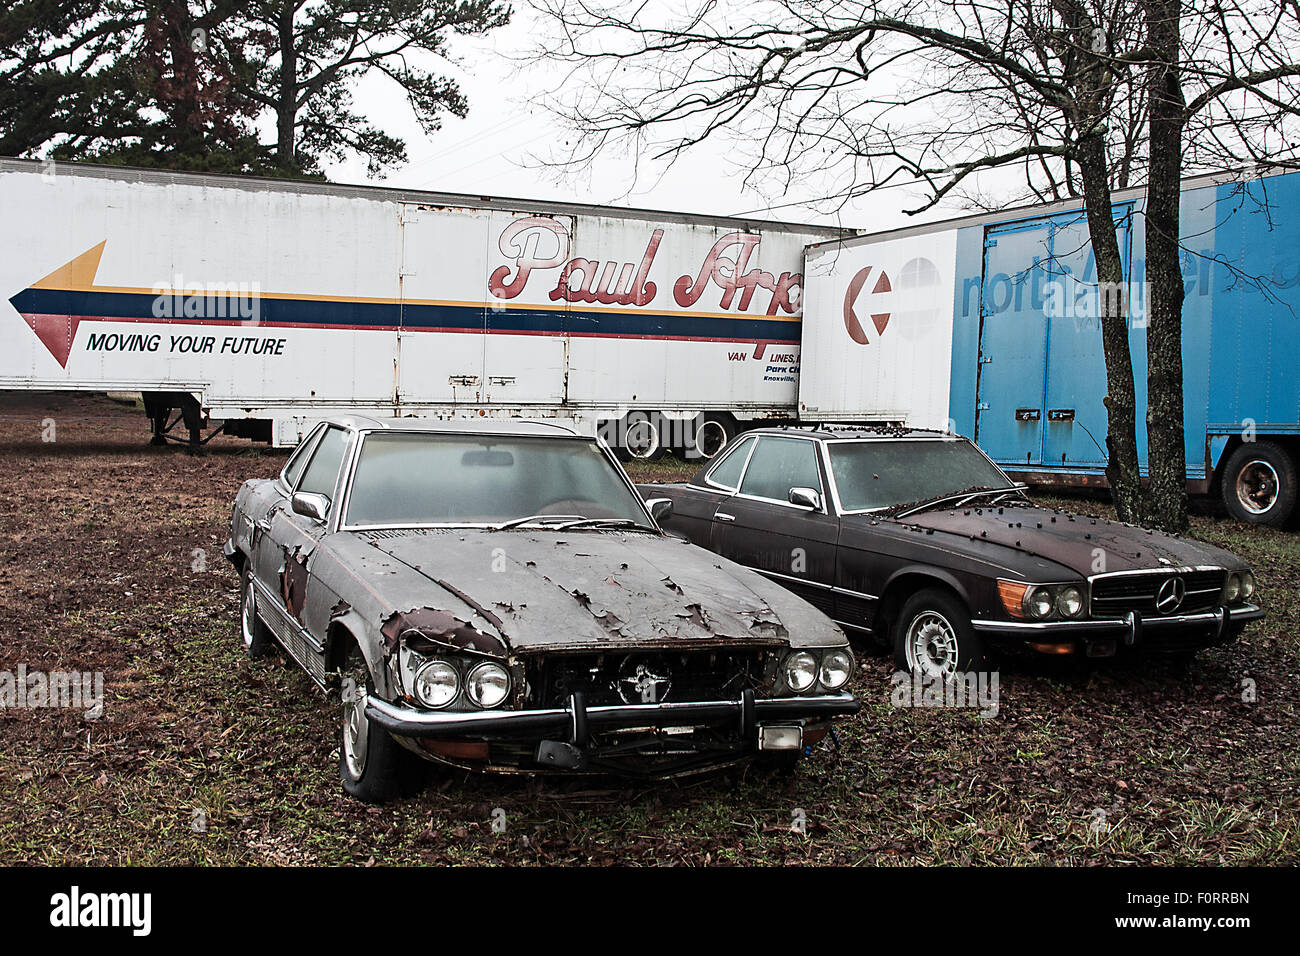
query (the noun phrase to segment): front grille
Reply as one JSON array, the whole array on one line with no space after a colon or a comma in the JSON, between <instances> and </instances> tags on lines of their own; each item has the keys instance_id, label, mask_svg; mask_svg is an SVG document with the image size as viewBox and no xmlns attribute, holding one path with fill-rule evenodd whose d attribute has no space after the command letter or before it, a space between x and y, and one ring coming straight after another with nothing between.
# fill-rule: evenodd
<instances>
[{"instance_id":1,"label":"front grille","mask_svg":"<svg viewBox=\"0 0 1300 956\"><path fill-rule=\"evenodd\" d=\"M1144 617L1162 616L1156 605L1157 594L1165 582L1177 576L1182 579L1186 589L1184 599L1178 607L1167 613L1180 614L1209 610L1219 605L1226 574L1223 568L1182 572L1158 571L1098 578L1092 582L1091 611L1092 617L1120 617L1134 610Z\"/></svg>"},{"instance_id":2,"label":"front grille","mask_svg":"<svg viewBox=\"0 0 1300 956\"><path fill-rule=\"evenodd\" d=\"M533 707L564 707L574 692L582 692L587 706L735 699L746 689L753 689L760 698L771 692L776 668L776 656L772 650L748 648L679 652L657 651L564 655L530 663L527 676Z\"/></svg>"}]
</instances>

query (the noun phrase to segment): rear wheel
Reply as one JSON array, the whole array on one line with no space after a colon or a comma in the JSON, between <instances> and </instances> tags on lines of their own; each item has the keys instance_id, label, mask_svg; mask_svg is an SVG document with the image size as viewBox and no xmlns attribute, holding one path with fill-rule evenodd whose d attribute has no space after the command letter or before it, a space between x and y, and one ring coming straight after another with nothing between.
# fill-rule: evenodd
<instances>
[{"instance_id":1,"label":"rear wheel","mask_svg":"<svg viewBox=\"0 0 1300 956\"><path fill-rule=\"evenodd\" d=\"M653 461L662 457L665 451L663 441L662 418L656 413L635 412L629 415L622 421L620 429L621 437L619 455L623 460L646 461Z\"/></svg>"},{"instance_id":2,"label":"rear wheel","mask_svg":"<svg viewBox=\"0 0 1300 956\"><path fill-rule=\"evenodd\" d=\"M418 767L417 758L402 748L384 728L369 720L365 712L367 695L373 690L373 682L363 656L354 644L341 673L340 775L345 792L361 801L369 803L383 803L397 798L414 783Z\"/></svg>"},{"instance_id":3,"label":"rear wheel","mask_svg":"<svg viewBox=\"0 0 1300 956\"><path fill-rule=\"evenodd\" d=\"M261 619L257 611L257 597L251 572L246 562L241 574L241 607L240 611L241 637L246 653L251 657L259 657L274 651L274 639L269 629Z\"/></svg>"},{"instance_id":4,"label":"rear wheel","mask_svg":"<svg viewBox=\"0 0 1300 956\"><path fill-rule=\"evenodd\" d=\"M986 661L984 647L972 626L969 614L957 596L938 588L927 588L911 596L904 604L896 619L894 641L896 666L909 672L947 680L959 673L984 669Z\"/></svg>"},{"instance_id":5,"label":"rear wheel","mask_svg":"<svg viewBox=\"0 0 1300 956\"><path fill-rule=\"evenodd\" d=\"M695 437L695 449L703 459L710 460L716 457L734 440L738 430L735 420L728 414L709 413L702 415L697 419Z\"/></svg>"},{"instance_id":6,"label":"rear wheel","mask_svg":"<svg viewBox=\"0 0 1300 956\"><path fill-rule=\"evenodd\" d=\"M1237 520L1277 527L1283 527L1293 515L1297 499L1297 467L1287 449L1274 442L1262 441L1241 444L1229 457L1223 468L1221 480L1222 495L1227 512Z\"/></svg>"}]
</instances>

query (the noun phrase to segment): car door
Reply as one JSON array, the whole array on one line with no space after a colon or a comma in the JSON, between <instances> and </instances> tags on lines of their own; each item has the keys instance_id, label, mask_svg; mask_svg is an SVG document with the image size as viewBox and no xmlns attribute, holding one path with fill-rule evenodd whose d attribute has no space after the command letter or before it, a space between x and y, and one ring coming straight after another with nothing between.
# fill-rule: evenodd
<instances>
[{"instance_id":1,"label":"car door","mask_svg":"<svg viewBox=\"0 0 1300 956\"><path fill-rule=\"evenodd\" d=\"M262 497L269 502L264 509L250 510L249 516L254 526L251 559L253 575L257 582L272 594L280 592L280 575L283 565L283 545L272 537L272 523L275 515L289 507L292 491L300 479L315 450L316 444L329 426L322 423L314 428L298 446L275 481L265 483Z\"/></svg>"},{"instance_id":2,"label":"car door","mask_svg":"<svg viewBox=\"0 0 1300 956\"><path fill-rule=\"evenodd\" d=\"M269 515L269 533L264 536L268 550L258 557L262 567L274 569L274 583L268 581L274 615L280 618L278 631L284 635L287 650L315 677L323 674L324 634L320 632L320 615L308 614L313 588L311 577L312 557L328 530L330 511L325 521L295 513L289 503ZM340 427L329 425L319 438L306 465L290 490L289 501L294 493L324 494L330 501L330 510L335 506L343 467L348 457L350 433Z\"/></svg>"},{"instance_id":3,"label":"car door","mask_svg":"<svg viewBox=\"0 0 1300 956\"><path fill-rule=\"evenodd\" d=\"M724 556L770 576L828 614L834 614L834 587L839 519L829 511L817 439L780 435L761 435L749 455L736 491L723 500L714 514L712 548ZM819 508L790 504L789 494L792 488L808 488L817 493Z\"/></svg>"}]
</instances>

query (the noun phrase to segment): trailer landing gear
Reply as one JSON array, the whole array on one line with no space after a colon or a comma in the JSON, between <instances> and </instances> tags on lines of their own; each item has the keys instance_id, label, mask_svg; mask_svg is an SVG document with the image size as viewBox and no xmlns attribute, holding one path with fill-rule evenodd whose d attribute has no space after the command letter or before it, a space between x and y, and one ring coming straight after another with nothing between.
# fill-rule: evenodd
<instances>
[{"instance_id":1,"label":"trailer landing gear","mask_svg":"<svg viewBox=\"0 0 1300 956\"><path fill-rule=\"evenodd\" d=\"M166 445L170 442L185 445L188 454L197 455L202 454L202 447L222 431L220 427L213 429L206 437L202 436L204 417L198 400L188 393L166 392L143 392L142 396L146 415L150 419L152 434L150 444L156 446ZM188 433L188 439L182 439L170 433L182 421ZM172 410L178 410L176 417L171 419Z\"/></svg>"}]
</instances>

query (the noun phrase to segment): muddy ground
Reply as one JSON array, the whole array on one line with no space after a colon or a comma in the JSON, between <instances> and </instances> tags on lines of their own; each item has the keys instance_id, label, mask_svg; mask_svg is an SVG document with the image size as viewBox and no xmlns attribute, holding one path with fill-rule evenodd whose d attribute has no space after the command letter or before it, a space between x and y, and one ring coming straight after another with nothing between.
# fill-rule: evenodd
<instances>
[{"instance_id":1,"label":"muddy ground","mask_svg":"<svg viewBox=\"0 0 1300 956\"><path fill-rule=\"evenodd\" d=\"M0 672L102 671L105 713L96 720L74 711L0 709L0 863L714 863L1279 864L1300 862L1300 598L1300 534L1242 526L1210 512L1194 519L1194 534L1244 554L1256 568L1268 621L1251 627L1237 645L1204 652L1188 671L1137 662L1084 669L1038 660L1003 660L999 714L893 708L889 698L890 661L863 650L855 689L865 708L791 778L738 770L687 783L645 784L609 779L516 778L433 771L423 793L380 809L346 799L338 784L334 707L296 667L276 658L248 660L237 639L237 581L221 555L233 496L243 480L277 471L285 454L230 437L213 440L202 458L148 445L144 415L99 395L0 393ZM1105 512L1100 504L1074 501L1072 508Z\"/></svg>"}]
</instances>

